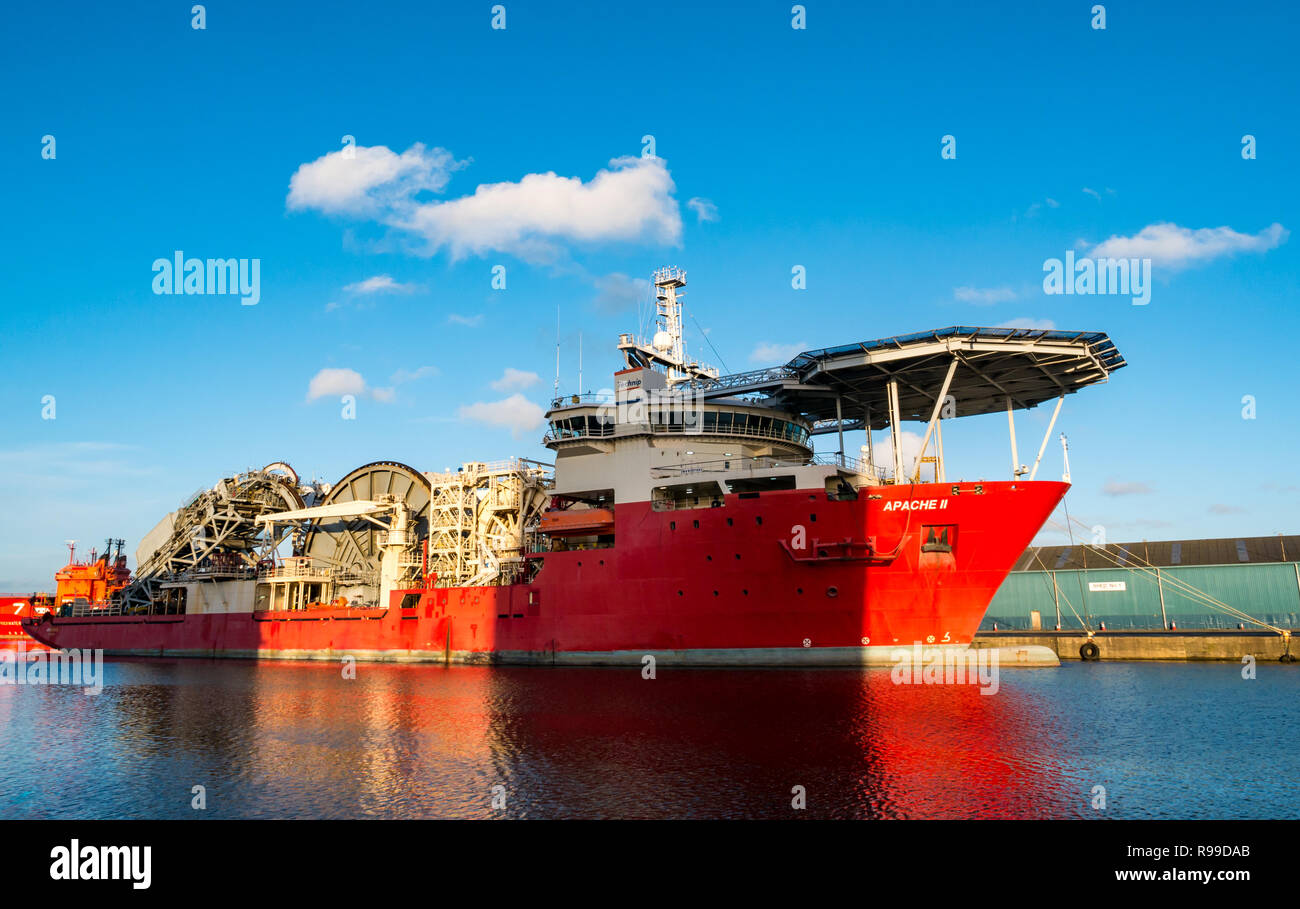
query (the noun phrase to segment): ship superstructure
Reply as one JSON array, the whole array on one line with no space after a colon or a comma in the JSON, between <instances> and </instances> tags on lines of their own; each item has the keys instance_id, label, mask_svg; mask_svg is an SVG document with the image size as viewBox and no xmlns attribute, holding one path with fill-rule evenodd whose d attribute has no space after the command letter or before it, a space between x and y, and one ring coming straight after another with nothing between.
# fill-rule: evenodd
<instances>
[{"instance_id":1,"label":"ship superstructure","mask_svg":"<svg viewBox=\"0 0 1300 909\"><path fill-rule=\"evenodd\" d=\"M22 648L28 651L43 651L47 648L30 637L23 629L22 622L27 619L39 619L48 614L89 615L106 608L121 596L132 579L123 550L124 540L109 538L102 553L91 547L88 559L78 559L75 540L65 541L69 551L68 563L55 574L55 593L32 593L28 595L0 595L0 649Z\"/></svg>"},{"instance_id":2,"label":"ship superstructure","mask_svg":"<svg viewBox=\"0 0 1300 909\"><path fill-rule=\"evenodd\" d=\"M522 459L467 464L438 474L383 460L361 466L333 485L303 484L283 462L221 481L163 520L140 549L136 579L112 603L84 614L26 620L30 634L57 647L95 647L126 654L378 659L602 664L656 659L697 665L853 665L887 661L898 644L967 645L1002 580L1069 486L1035 478L1064 396L1105 379L1125 363L1104 333L958 327L803 353L781 366L727 376L688 357L682 327L683 271L671 268L655 272L656 322L651 338L619 337L624 362L607 393L557 396L545 416L553 465ZM1006 410L1013 462L1007 480L949 480L943 448L943 422L954 418ZM1055 400L1055 409L1032 467L1020 463L1013 412ZM901 426L910 420L925 425L919 454L904 458ZM846 453L846 434L866 429L859 457ZM837 450L816 454L814 437L833 433ZM873 433L889 430L889 450L877 452Z\"/></svg>"}]
</instances>

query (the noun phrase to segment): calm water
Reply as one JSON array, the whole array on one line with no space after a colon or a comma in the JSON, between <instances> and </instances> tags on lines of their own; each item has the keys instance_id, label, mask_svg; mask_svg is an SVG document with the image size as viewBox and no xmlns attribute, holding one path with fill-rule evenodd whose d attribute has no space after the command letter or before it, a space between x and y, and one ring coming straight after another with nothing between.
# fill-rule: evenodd
<instances>
[{"instance_id":1,"label":"calm water","mask_svg":"<svg viewBox=\"0 0 1300 909\"><path fill-rule=\"evenodd\" d=\"M638 670L439 667L359 665L357 680L345 680L336 664L156 660L107 662L104 692L89 698L78 688L0 686L0 818L326 817L791 817L791 787L807 787L807 816L866 818L1090 817L1149 818L1300 817L1300 766L1293 738L1300 702L1300 668L1260 664L1256 681L1243 681L1237 665L1068 664L1051 670L1004 670L994 697L967 686L894 686L887 671L660 671L656 680L643 680ZM207 811L189 807L195 784L206 786ZM1089 807L1094 785L1107 787L1106 811ZM493 786L504 786L506 810L492 809Z\"/></svg>"}]
</instances>

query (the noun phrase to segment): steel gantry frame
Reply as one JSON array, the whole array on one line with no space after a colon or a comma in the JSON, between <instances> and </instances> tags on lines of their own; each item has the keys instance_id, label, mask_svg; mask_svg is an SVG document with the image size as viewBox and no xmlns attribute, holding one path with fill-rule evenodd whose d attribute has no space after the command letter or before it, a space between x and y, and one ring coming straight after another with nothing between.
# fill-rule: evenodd
<instances>
[{"instance_id":1,"label":"steel gantry frame","mask_svg":"<svg viewBox=\"0 0 1300 909\"><path fill-rule=\"evenodd\" d=\"M547 504L554 477L550 465L522 458L493 462L468 462L455 472L426 474L430 487L428 573L436 576L437 587L490 585L513 582L522 574L529 535Z\"/></svg>"}]
</instances>

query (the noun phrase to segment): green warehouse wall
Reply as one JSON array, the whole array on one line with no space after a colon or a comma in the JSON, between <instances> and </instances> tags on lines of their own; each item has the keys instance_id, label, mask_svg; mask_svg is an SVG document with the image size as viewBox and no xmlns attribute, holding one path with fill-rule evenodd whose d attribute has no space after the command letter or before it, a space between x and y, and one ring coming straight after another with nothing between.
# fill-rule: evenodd
<instances>
[{"instance_id":1,"label":"green warehouse wall","mask_svg":"<svg viewBox=\"0 0 1300 909\"><path fill-rule=\"evenodd\" d=\"M1181 629L1236 628L1240 619L1206 605L1180 588L1185 584L1262 621L1285 628L1300 628L1300 578L1295 561L1281 563L1168 567L1159 569L1159 583L1154 570L1104 569L1012 572L994 597L980 629L1021 630L1033 628L1033 611L1038 611L1042 630L1056 628L1059 602L1060 626L1067 631L1082 627L1076 613L1094 628L1103 621L1108 629L1162 629L1161 593L1163 588L1164 616ZM1098 589L1089 585L1102 585L1113 589Z\"/></svg>"}]
</instances>

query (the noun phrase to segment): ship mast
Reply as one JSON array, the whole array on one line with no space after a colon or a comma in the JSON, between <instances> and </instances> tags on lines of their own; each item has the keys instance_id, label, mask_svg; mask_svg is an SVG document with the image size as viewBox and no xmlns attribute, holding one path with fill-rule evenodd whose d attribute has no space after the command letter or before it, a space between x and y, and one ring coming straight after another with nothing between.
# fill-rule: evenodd
<instances>
[{"instance_id":1,"label":"ship mast","mask_svg":"<svg viewBox=\"0 0 1300 909\"><path fill-rule=\"evenodd\" d=\"M717 369L687 359L683 332L681 290L686 284L686 272L673 265L654 271L653 282L656 289L656 329L650 344L626 334L621 335L618 347L623 352L629 368L646 367L662 367L666 372L669 387L699 380L710 382L718 377Z\"/></svg>"}]
</instances>

